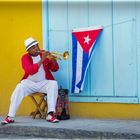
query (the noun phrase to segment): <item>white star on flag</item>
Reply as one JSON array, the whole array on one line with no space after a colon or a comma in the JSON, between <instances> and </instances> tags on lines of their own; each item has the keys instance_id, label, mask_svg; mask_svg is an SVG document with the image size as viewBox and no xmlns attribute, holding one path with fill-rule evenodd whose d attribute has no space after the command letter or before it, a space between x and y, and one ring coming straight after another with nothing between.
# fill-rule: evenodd
<instances>
[{"instance_id":1,"label":"white star on flag","mask_svg":"<svg viewBox=\"0 0 140 140\"><path fill-rule=\"evenodd\" d=\"M84 37L85 41L83 42L89 44L89 41L92 39L89 38L89 34L87 37Z\"/></svg>"}]
</instances>

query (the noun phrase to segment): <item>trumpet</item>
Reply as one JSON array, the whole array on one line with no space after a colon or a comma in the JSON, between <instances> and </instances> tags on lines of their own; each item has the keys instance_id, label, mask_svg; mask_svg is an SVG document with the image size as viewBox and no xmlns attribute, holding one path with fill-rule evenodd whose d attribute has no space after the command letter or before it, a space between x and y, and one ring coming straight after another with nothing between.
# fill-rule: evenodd
<instances>
[{"instance_id":1,"label":"trumpet","mask_svg":"<svg viewBox=\"0 0 140 140\"><path fill-rule=\"evenodd\" d=\"M62 54L57 52L51 52L49 53L51 54L46 57L53 60L61 60L62 57L65 61L66 60L69 58L69 53L70 52L66 51ZM39 52L40 52L40 51L39 50Z\"/></svg>"}]
</instances>

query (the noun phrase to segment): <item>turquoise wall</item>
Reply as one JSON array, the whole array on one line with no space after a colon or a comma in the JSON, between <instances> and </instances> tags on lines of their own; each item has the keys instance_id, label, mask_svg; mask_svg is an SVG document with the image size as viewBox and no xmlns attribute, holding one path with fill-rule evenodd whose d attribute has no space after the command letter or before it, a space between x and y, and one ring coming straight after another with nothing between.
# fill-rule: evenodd
<instances>
[{"instance_id":1,"label":"turquoise wall","mask_svg":"<svg viewBox=\"0 0 140 140\"><path fill-rule=\"evenodd\" d=\"M71 62L72 50L72 40L71 33L74 28L78 28L92 26L105 26L97 43L92 60L90 64L86 78L84 89L82 93L74 95L70 93L70 100L76 102L114 102L135 103L139 103L140 89L139 80L140 82L140 32L140 2L136 1L114 1L110 0L106 1L97 1L91 0L75 1L70 0L56 1L49 0L44 2L43 15L43 25L44 31L43 38L45 39L44 44L44 48L48 49L51 51L63 52L67 50L70 52L70 59L67 61L59 61L60 67L59 72L55 74L56 79L58 80L59 84L66 88L71 89L72 60Z\"/></svg>"}]
</instances>

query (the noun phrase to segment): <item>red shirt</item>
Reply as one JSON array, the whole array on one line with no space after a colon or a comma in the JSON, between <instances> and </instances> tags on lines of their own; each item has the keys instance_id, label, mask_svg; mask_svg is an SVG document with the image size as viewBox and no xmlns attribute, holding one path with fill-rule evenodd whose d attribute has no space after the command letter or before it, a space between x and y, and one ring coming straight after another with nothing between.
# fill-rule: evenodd
<instances>
[{"instance_id":1,"label":"red shirt","mask_svg":"<svg viewBox=\"0 0 140 140\"><path fill-rule=\"evenodd\" d=\"M23 55L21 60L22 66L22 67L24 70L24 74L22 78L22 80L25 79L30 75L32 75L38 72L39 68L38 63L34 63L33 65L33 62L32 57L27 53ZM59 66L57 62L54 66L54 64L53 61L47 58L46 58L44 62L43 61L43 66L45 73L45 78L48 80L54 80L54 78L51 72L52 70L52 72L56 72L59 68ZM40 57L42 57L42 56L40 52Z\"/></svg>"}]
</instances>

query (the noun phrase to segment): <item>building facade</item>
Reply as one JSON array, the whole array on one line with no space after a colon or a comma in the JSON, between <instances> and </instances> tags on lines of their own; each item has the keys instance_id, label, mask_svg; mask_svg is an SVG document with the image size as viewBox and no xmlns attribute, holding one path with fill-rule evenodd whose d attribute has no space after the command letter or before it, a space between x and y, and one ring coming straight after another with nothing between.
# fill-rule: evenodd
<instances>
[{"instance_id":1,"label":"building facade","mask_svg":"<svg viewBox=\"0 0 140 140\"><path fill-rule=\"evenodd\" d=\"M1 100L6 99L6 103L0 103L2 112L4 115L7 110L9 102L8 97L9 99L12 89L13 89L22 73L18 65L19 61L15 63L16 60L20 58L17 52L21 55L24 49L19 50L19 45L23 46L23 41L26 37L31 35L39 40L44 49L61 53L68 50L70 54L70 58L65 61L59 61L60 69L58 73L54 73L56 80L58 80L59 86L69 89L70 109L71 116L98 118L112 118L135 119L140 119L140 107L139 103L140 93L140 87L139 83L140 79L140 44L139 46L140 38L140 1L126 1L112 0L104 1L84 0L80 1L68 0L58 1L50 0L40 1L18 2L18 8L14 2L10 3L5 3L5 8L0 4L2 8L1 10L3 14L4 24L3 33L10 32L9 38L11 39L12 45L12 49L10 47L10 41L9 44L10 51L7 46L6 52L11 54L11 49L13 52L13 58L10 62L10 66L14 64L14 66L9 73L9 68L2 69L2 77L1 81L4 81L1 87ZM90 26L103 26L104 28L96 45L93 57L90 64L86 78L83 92L76 94L71 93L72 61L72 30L76 28L88 27ZM33 108L33 104L26 112L24 109L30 101L29 101L27 96L23 102L18 112L18 115L27 114ZM9 62L9 58L5 58L2 54L1 59ZM5 9L12 3L11 11ZM7 81L3 80L6 76L10 78ZM3 36L3 40L7 40L7 35ZM2 64L6 67L7 66L3 60ZM19 74L17 74L16 67L18 68ZM5 41L3 41L3 46L5 45ZM23 6L27 4L27 8ZM13 82L13 74L15 78ZM3 108L3 104L7 105ZM20 41L17 44L16 40ZM7 89L7 84L10 88ZM10 12L11 17L8 16ZM11 82L10 87L8 83ZM7 95L3 94L7 92ZM6 73L4 72L8 69ZM5 16L6 12L7 16Z\"/></svg>"}]
</instances>

